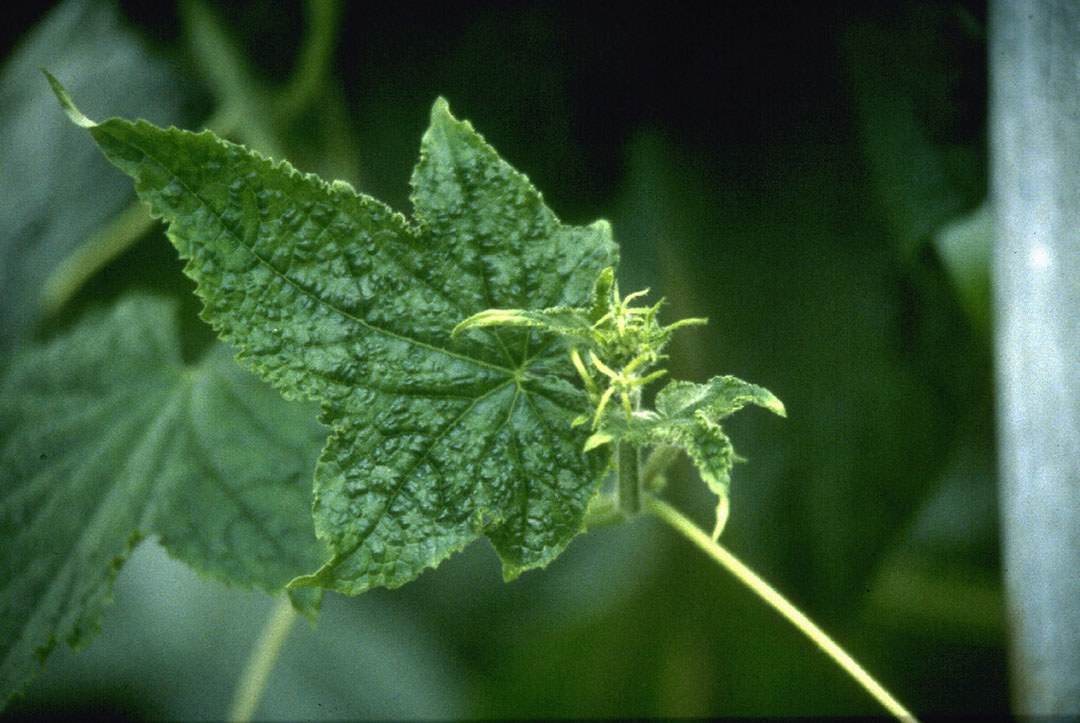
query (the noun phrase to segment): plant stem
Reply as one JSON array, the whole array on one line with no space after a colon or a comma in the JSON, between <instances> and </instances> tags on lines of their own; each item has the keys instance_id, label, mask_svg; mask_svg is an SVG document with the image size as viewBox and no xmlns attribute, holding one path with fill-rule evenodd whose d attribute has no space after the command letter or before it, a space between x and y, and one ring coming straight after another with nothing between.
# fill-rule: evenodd
<instances>
[{"instance_id":1,"label":"plant stem","mask_svg":"<svg viewBox=\"0 0 1080 723\"><path fill-rule=\"evenodd\" d=\"M664 482L663 475L666 470L675 460L682 451L677 447L668 445L657 445L652 450L643 464L640 474L642 487L647 492L655 491L663 487Z\"/></svg>"},{"instance_id":2,"label":"plant stem","mask_svg":"<svg viewBox=\"0 0 1080 723\"><path fill-rule=\"evenodd\" d=\"M228 720L234 723L244 723L251 721L264 691L270 674L296 617L296 612L287 596L283 596L273 611L252 651L239 682L229 711Z\"/></svg>"},{"instance_id":3,"label":"plant stem","mask_svg":"<svg viewBox=\"0 0 1080 723\"><path fill-rule=\"evenodd\" d=\"M616 450L617 461L617 487L619 507L621 512L628 517L637 514L641 508L641 485L639 471L638 446L624 441L618 441Z\"/></svg>"},{"instance_id":4,"label":"plant stem","mask_svg":"<svg viewBox=\"0 0 1080 723\"><path fill-rule=\"evenodd\" d=\"M892 696L857 662L823 631L770 585L673 507L651 495L647 495L644 502L646 509L660 518L728 570L800 630L857 682L891 714L900 720L915 721L915 717Z\"/></svg>"},{"instance_id":5,"label":"plant stem","mask_svg":"<svg viewBox=\"0 0 1080 723\"><path fill-rule=\"evenodd\" d=\"M157 222L142 202L135 200L96 231L84 242L71 251L50 273L44 282L41 294L41 304L47 315L55 314L92 277L146 234Z\"/></svg>"}]
</instances>

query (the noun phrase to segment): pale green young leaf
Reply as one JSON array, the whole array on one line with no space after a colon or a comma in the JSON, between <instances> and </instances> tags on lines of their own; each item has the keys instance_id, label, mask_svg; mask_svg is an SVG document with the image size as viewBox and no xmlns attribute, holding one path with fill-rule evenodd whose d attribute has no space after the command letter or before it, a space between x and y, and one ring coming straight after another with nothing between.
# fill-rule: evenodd
<instances>
[{"instance_id":1,"label":"pale green young leaf","mask_svg":"<svg viewBox=\"0 0 1080 723\"><path fill-rule=\"evenodd\" d=\"M668 445L684 450L697 467L704 482L718 498L716 536L725 520L731 468L738 459L730 441L718 422L748 404L761 406L781 416L786 414L783 403L766 389L731 376L715 377L705 384L677 381L671 382L658 392L655 401L656 412L637 412L629 419L617 409L602 416L598 429L586 443L590 449L619 439L640 445Z\"/></svg>"},{"instance_id":2,"label":"pale green young leaf","mask_svg":"<svg viewBox=\"0 0 1080 723\"><path fill-rule=\"evenodd\" d=\"M601 272L596 279L589 303L588 318L591 323L596 323L612 311L612 293L614 285L614 268L606 267Z\"/></svg>"},{"instance_id":3,"label":"pale green young leaf","mask_svg":"<svg viewBox=\"0 0 1080 723\"><path fill-rule=\"evenodd\" d=\"M474 315L458 324L453 331L454 335L468 329L500 326L506 327L533 328L566 337L570 337L589 342L593 335L590 322L585 312L580 309L564 307L557 307L552 309L533 310L511 309L489 309Z\"/></svg>"},{"instance_id":4,"label":"pale green young leaf","mask_svg":"<svg viewBox=\"0 0 1080 723\"><path fill-rule=\"evenodd\" d=\"M81 321L71 333L46 345L28 349L9 360L0 379L0 617L0 706L22 687L58 641L80 644L95 630L120 566L139 539L155 534L171 553L204 573L227 582L280 592L291 578L323 558L310 518L310 472L325 434L309 405L285 403L278 393L237 366L225 345L217 345L194 365L186 365L179 354L175 304L138 295ZM318 598L296 596L293 603L313 615Z\"/></svg>"},{"instance_id":5,"label":"pale green young leaf","mask_svg":"<svg viewBox=\"0 0 1080 723\"><path fill-rule=\"evenodd\" d=\"M491 329L452 336L456 324L485 309L582 306L599 271L618 259L606 222L576 228L561 224L526 178L503 161L468 124L454 119L442 99L435 103L413 178L413 221L343 183L329 184L214 137L115 119L88 127L105 156L136 179L137 192L163 218L205 305L203 315L239 352L240 363L271 381L288 397L318 400L332 433L316 468L314 513L317 532L334 553L318 572L293 583L357 593L376 585L395 586L409 581L483 533L492 540L508 577L552 560L582 528L584 512L607 467L607 452L582 453L586 433L569 425L589 401L561 377L575 373L564 349L523 329ZM63 94L60 99L81 124L83 120Z\"/></svg>"},{"instance_id":6,"label":"pale green young leaf","mask_svg":"<svg viewBox=\"0 0 1080 723\"><path fill-rule=\"evenodd\" d=\"M657 393L655 404L658 414L668 418L686 418L700 410L712 421L716 422L750 404L766 408L780 416L786 416L786 411L782 402L766 389L731 376L713 377L705 384L698 384L685 381L672 381Z\"/></svg>"}]
</instances>

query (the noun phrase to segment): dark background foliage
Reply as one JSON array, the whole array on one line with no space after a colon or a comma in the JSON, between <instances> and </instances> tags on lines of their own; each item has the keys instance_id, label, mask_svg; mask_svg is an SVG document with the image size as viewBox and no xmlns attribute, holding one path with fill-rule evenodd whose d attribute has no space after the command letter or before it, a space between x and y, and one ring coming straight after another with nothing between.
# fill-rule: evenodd
<instances>
[{"instance_id":1,"label":"dark background foliage","mask_svg":"<svg viewBox=\"0 0 1080 723\"><path fill-rule=\"evenodd\" d=\"M950 260L940 232L974 212L985 196L985 9L980 2L887 3L702 3L668 8L559 3L345 3L330 74L306 111L275 128L280 147L300 169L349 178L357 187L407 212L408 180L431 103L441 94L542 191L552 209L571 224L608 217L623 248L622 284L668 298L666 319L708 315L709 327L686 329L672 346L672 375L699 381L728 372L770 388L788 405L787 421L747 410L726 426L747 462L735 470L728 545L827 628L916 713L1007 711L1005 636L1000 594L986 303L964 301L960 277L986 280L977 233L965 266ZM551 567L504 586L492 551L480 543L403 589L329 600L318 630L296 629L261 713L281 717L876 714L874 704L785 623L699 554L649 519L582 537ZM132 197L126 179L92 156L89 140L66 129L43 79L23 72L19 64L48 65L66 84L100 69L100 59L49 46L29 30L65 12L86 18L114 7L118 22L107 31L130 40L142 55L110 72L114 86L129 78L151 84L141 98L117 97L116 89L72 90L89 116L132 115L198 129L218 100L185 36L182 8L168 4L83 2L52 7L21 5L0 36L5 52L0 131L13 127L19 108L41 107L20 147L41 162L43 204L11 211L0 263L5 306L33 309L11 266L39 279L63 252L36 256L60 235L75 243ZM101 637L82 654L56 654L15 712L46 712L89 703L133 717L220 715L269 601L196 580L147 544L124 570ZM137 285L189 296L173 251L156 230L109 264L52 318L9 310L2 316L4 348L76 321L83 309ZM284 82L292 69L306 16L298 3L239 2L212 6L260 87ZM710 504L704 489L684 464L673 475L669 497L707 526ZM188 301L191 355L207 342ZM50 220L66 210L76 219L59 231ZM6 184L27 183L5 167Z\"/></svg>"}]
</instances>

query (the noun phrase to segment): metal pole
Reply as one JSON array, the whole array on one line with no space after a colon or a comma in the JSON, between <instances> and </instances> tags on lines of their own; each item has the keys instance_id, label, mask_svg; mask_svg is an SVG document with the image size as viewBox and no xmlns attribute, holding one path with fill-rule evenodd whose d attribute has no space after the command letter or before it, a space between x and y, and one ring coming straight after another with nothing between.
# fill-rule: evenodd
<instances>
[{"instance_id":1,"label":"metal pole","mask_svg":"<svg viewBox=\"0 0 1080 723\"><path fill-rule=\"evenodd\" d=\"M989 32L991 193L996 215L996 239L993 264L997 406L1001 483L1003 565L1010 634L1014 711L1023 715L1064 715L1080 713L1080 3L1073 0L1045 1L997 0L991 3Z\"/></svg>"}]
</instances>

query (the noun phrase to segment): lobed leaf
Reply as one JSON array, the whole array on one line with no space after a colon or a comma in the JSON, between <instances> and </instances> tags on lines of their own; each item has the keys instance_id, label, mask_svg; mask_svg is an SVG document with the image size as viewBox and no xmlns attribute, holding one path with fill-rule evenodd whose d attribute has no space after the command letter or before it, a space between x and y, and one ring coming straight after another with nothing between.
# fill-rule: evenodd
<instances>
[{"instance_id":1,"label":"lobed leaf","mask_svg":"<svg viewBox=\"0 0 1080 723\"><path fill-rule=\"evenodd\" d=\"M139 539L156 534L169 552L204 573L224 581L276 591L326 555L316 540L310 517L308 479L326 429L315 423L311 406L285 403L274 390L236 366L224 345L218 345L191 367L181 362L175 304L138 295L118 303L111 311L89 315L67 336L13 357L0 380L0 635L0 706L24 685L59 640L78 646L95 630L120 566ZM319 598L294 595L294 605L313 616Z\"/></svg>"},{"instance_id":2,"label":"lobed leaf","mask_svg":"<svg viewBox=\"0 0 1080 723\"><path fill-rule=\"evenodd\" d=\"M561 377L574 374L563 348L538 341L529 329L476 329L454 336L457 323L486 309L569 307L584 304L601 269L617 262L617 250L605 221L579 228L561 224L526 178L503 161L466 122L455 120L441 98L434 105L412 181L413 221L341 182L330 184L215 137L115 119L86 126L103 153L136 181L137 193L163 219L204 304L203 317L239 351L239 362L275 384L288 397L318 400L331 436L315 470L314 526L334 554L317 572L292 583L358 593L375 585L400 586L484 533L492 540L507 578L552 560L583 527L583 515L608 465L605 451L583 454L584 432L569 426L589 401ZM77 121L86 124L59 88L57 96Z\"/></svg>"}]
</instances>

